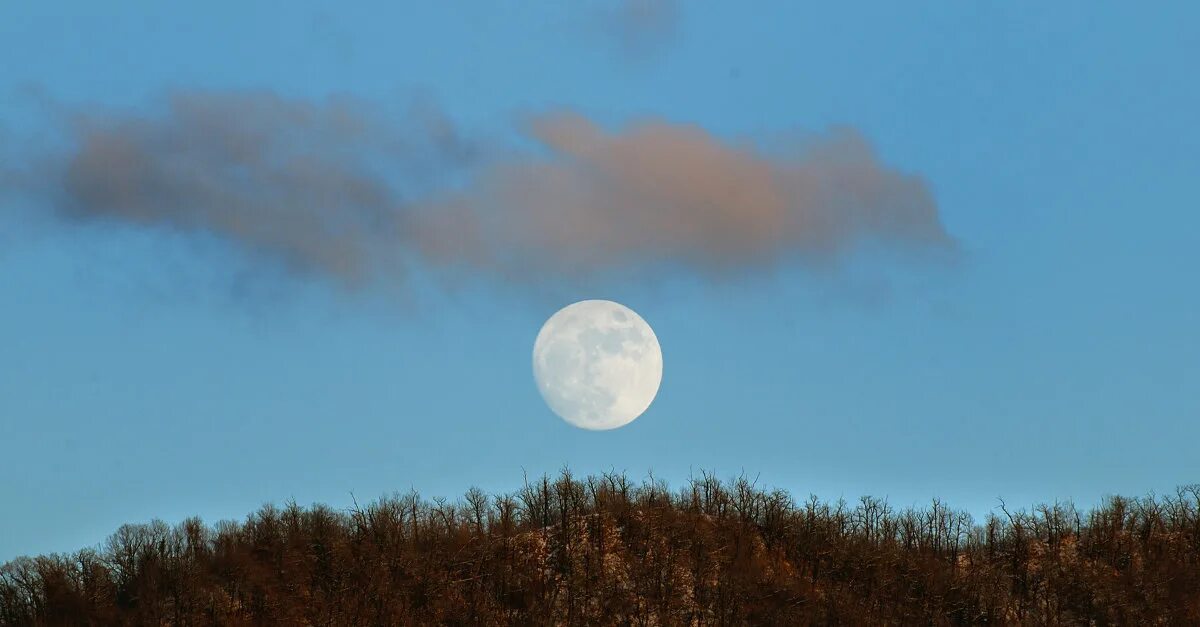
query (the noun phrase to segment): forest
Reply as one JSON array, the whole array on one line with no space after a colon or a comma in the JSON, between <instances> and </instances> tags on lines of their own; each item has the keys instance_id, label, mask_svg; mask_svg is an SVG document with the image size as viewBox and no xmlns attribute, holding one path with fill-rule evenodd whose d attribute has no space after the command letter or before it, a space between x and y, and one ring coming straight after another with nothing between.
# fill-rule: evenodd
<instances>
[{"instance_id":1,"label":"forest","mask_svg":"<svg viewBox=\"0 0 1200 627\"><path fill-rule=\"evenodd\" d=\"M160 521L122 526L103 543L74 553L19 558L0 567L0 625L963 625L972 624L1103 625L1200 625L1200 485L1185 486L1166 496L1112 497L1084 512L1065 502L1018 509L1003 503L982 521L937 500L920 508L894 508L885 500L865 496L856 502L799 499L744 476L726 480L704 472L674 490L652 477L635 481L618 472L578 478L567 471L526 481L511 494L490 495L474 488L456 500L400 493L342 511L325 506L266 505L243 520L207 525L195 517L173 526Z\"/></svg>"}]
</instances>

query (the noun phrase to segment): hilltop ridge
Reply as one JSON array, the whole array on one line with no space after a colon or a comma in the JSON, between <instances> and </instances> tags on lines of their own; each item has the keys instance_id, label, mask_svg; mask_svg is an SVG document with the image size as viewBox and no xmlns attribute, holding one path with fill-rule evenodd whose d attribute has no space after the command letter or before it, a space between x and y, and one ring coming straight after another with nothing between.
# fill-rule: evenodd
<instances>
[{"instance_id":1,"label":"hilltop ridge","mask_svg":"<svg viewBox=\"0 0 1200 627\"><path fill-rule=\"evenodd\" d=\"M231 625L502 624L628 625L1089 623L1094 624L1200 624L1200 486L1192 484L1166 497L1112 498L1086 513L1069 504L1044 505L1023 511L1004 510L980 522L937 501L922 509L895 510L883 500L863 496L856 504L820 502L815 496L799 503L785 491L760 489L743 477L723 482L705 473L672 492L660 481L635 482L615 472L579 479L567 472L526 483L514 493L492 496L474 488L456 503L404 493L339 512L325 506L266 505L243 521L207 526L195 517L172 527L160 521L122 527L99 547L71 554L16 559L0 568L0 625L113 624Z\"/></svg>"}]
</instances>

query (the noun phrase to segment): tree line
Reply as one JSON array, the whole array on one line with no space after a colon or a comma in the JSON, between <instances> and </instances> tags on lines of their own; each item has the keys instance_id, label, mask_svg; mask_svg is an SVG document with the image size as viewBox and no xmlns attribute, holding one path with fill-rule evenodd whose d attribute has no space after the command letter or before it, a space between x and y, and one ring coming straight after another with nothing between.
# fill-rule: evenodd
<instances>
[{"instance_id":1,"label":"tree line","mask_svg":"<svg viewBox=\"0 0 1200 627\"><path fill-rule=\"evenodd\" d=\"M1093 624L1200 624L1200 485L1186 486L1167 496L1113 497L1085 512L1066 502L1013 511L1006 505L980 522L935 500L927 507L896 509L884 500L865 496L855 503L796 500L786 491L763 489L746 476L724 481L706 472L673 491L654 478L637 481L617 472L579 478L567 471L529 481L512 494L489 495L475 488L456 501L401 493L343 511L324 506L266 505L241 522L225 521L209 527L194 517L171 527L161 521L122 526L101 545L69 554L19 558L0 567L0 625L522 625Z\"/></svg>"}]
</instances>

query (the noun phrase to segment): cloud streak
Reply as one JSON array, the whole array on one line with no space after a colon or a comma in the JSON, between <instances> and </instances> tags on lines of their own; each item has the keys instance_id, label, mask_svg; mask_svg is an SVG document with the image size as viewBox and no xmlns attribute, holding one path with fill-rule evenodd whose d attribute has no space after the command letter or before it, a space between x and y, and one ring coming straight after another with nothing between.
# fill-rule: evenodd
<instances>
[{"instance_id":1,"label":"cloud streak","mask_svg":"<svg viewBox=\"0 0 1200 627\"><path fill-rule=\"evenodd\" d=\"M923 179L883 164L862 135L844 128L796 144L788 154L769 154L751 143L729 142L693 125L647 119L616 130L605 128L577 113L559 112L530 117L521 127L534 147L504 150L463 136L435 107L420 107L397 119L361 103L344 99L311 104L264 93L182 93L171 94L157 114L73 115L67 125L70 149L57 157L38 161L27 187L69 221L107 220L131 226L213 235L304 275L322 275L351 290L375 280L400 280L409 266L531 283L602 275L632 269L720 276L791 261L818 266L833 264L865 240L939 250L955 245L941 224L937 206Z\"/></svg>"}]
</instances>

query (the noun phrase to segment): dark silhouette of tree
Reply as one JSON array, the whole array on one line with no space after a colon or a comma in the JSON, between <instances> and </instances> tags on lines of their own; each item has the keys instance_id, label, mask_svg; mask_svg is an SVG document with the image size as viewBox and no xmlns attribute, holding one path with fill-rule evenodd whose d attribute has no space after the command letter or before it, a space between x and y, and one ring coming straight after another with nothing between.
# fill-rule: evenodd
<instances>
[{"instance_id":1,"label":"dark silhouette of tree","mask_svg":"<svg viewBox=\"0 0 1200 627\"><path fill-rule=\"evenodd\" d=\"M616 472L578 479L565 469L557 476L526 480L515 494L492 496L472 487L459 502L422 498L413 491L340 512L324 506L267 505L240 522L123 525L97 549L13 560L0 568L0 625L477 625L1040 624L1200 624L1200 486L1186 486L1165 497L1111 498L1087 513L1063 502L1014 511L1006 504L981 523L937 500L925 508L896 510L883 500L865 496L853 505L810 498L798 503L785 491L765 489L744 476L725 482L703 472L674 493L653 477L637 483Z\"/></svg>"}]
</instances>

